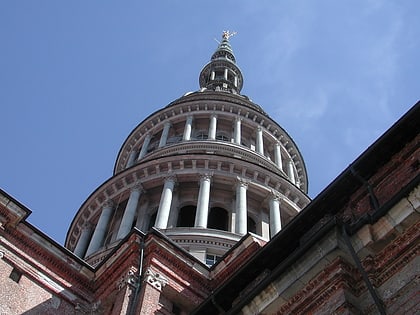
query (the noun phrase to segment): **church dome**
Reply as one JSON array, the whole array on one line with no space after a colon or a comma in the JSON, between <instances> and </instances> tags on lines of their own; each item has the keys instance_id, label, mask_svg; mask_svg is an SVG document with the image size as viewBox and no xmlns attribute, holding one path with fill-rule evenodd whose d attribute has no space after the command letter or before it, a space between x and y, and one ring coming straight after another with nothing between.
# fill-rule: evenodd
<instances>
[{"instance_id":1,"label":"church dome","mask_svg":"<svg viewBox=\"0 0 420 315\"><path fill-rule=\"evenodd\" d=\"M247 233L253 233L268 241L304 207L309 203L307 175L303 159L295 143L280 125L268 116L261 107L240 94L243 82L242 74L237 65L229 39L233 33L224 32L222 40L208 63L199 74L200 91L189 93L150 115L134 128L121 147L116 160L113 176L94 191L83 204L77 213L67 234L66 247L96 266L134 227L146 233L153 227L209 266Z\"/></svg>"}]
</instances>

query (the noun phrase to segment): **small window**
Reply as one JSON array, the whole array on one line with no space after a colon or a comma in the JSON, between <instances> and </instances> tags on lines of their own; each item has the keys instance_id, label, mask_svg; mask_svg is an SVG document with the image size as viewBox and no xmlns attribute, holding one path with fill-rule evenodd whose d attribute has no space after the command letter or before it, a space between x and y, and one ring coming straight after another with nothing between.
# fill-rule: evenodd
<instances>
[{"instance_id":1,"label":"small window","mask_svg":"<svg viewBox=\"0 0 420 315\"><path fill-rule=\"evenodd\" d=\"M212 254L206 254L206 265L210 266L214 265L217 261L221 259L221 256L219 256Z\"/></svg>"},{"instance_id":2,"label":"small window","mask_svg":"<svg viewBox=\"0 0 420 315\"><path fill-rule=\"evenodd\" d=\"M9 278L13 280L14 282L19 283L20 280L22 275L22 272L15 268L14 267L9 276Z\"/></svg>"}]
</instances>

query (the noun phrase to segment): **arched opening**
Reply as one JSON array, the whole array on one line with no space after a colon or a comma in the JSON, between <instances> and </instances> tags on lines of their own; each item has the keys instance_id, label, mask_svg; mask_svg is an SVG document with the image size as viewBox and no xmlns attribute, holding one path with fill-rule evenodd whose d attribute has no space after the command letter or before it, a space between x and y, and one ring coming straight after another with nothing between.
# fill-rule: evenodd
<instances>
[{"instance_id":1,"label":"arched opening","mask_svg":"<svg viewBox=\"0 0 420 315\"><path fill-rule=\"evenodd\" d=\"M207 227L209 228L221 230L228 231L228 214L227 210L224 209L219 207L213 207L215 208L211 208L208 219L208 222Z\"/></svg>"},{"instance_id":2,"label":"arched opening","mask_svg":"<svg viewBox=\"0 0 420 315\"><path fill-rule=\"evenodd\" d=\"M208 135L207 132L201 131L197 133L195 137L196 140L206 140L208 139Z\"/></svg>"},{"instance_id":3,"label":"arched opening","mask_svg":"<svg viewBox=\"0 0 420 315\"><path fill-rule=\"evenodd\" d=\"M256 223L252 218L248 217L247 219L247 223L248 231L249 232L256 234L257 234L256 231Z\"/></svg>"},{"instance_id":4,"label":"arched opening","mask_svg":"<svg viewBox=\"0 0 420 315\"><path fill-rule=\"evenodd\" d=\"M216 136L216 140L221 141L223 141L230 142L230 138L223 134L219 134Z\"/></svg>"},{"instance_id":5,"label":"arched opening","mask_svg":"<svg viewBox=\"0 0 420 315\"><path fill-rule=\"evenodd\" d=\"M190 206L185 206L180 209L179 212L177 226L180 227L193 227L195 222L196 206L188 205Z\"/></svg>"}]
</instances>

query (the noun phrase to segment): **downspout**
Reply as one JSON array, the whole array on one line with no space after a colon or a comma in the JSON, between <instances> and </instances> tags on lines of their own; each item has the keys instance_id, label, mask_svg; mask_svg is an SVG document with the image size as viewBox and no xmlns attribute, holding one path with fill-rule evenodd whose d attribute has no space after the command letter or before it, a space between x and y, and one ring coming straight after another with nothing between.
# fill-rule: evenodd
<instances>
[{"instance_id":1,"label":"downspout","mask_svg":"<svg viewBox=\"0 0 420 315\"><path fill-rule=\"evenodd\" d=\"M141 239L140 248L139 263L138 267L137 282L135 285L136 287L134 293L133 299L127 315L135 315L136 313L136 309L138 305L139 299L139 294L141 289L142 279L142 274L144 255L144 238Z\"/></svg>"},{"instance_id":2,"label":"downspout","mask_svg":"<svg viewBox=\"0 0 420 315\"><path fill-rule=\"evenodd\" d=\"M342 223L342 234L346 245L359 271L360 272L369 292L373 299L376 306L378 310L381 315L386 315L386 311L384 307L383 302L379 297L376 292L370 280L366 271L363 267L361 262L354 248L351 243L351 241L348 234L347 235L346 225Z\"/></svg>"}]
</instances>

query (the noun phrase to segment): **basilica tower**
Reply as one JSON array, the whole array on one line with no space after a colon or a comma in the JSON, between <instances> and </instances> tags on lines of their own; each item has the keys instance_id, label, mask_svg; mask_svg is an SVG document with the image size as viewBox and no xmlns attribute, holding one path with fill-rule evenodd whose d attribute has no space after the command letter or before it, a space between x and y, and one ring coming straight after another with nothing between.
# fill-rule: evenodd
<instances>
[{"instance_id":1,"label":"basilica tower","mask_svg":"<svg viewBox=\"0 0 420 315\"><path fill-rule=\"evenodd\" d=\"M188 93L147 117L130 133L119 151L114 168L113 176L94 191L79 209L68 231L65 246L92 265L96 265L125 238L134 227L146 233L154 227L205 264L211 265L246 234L250 232L267 241L284 227L309 201L307 194L307 175L303 159L294 141L261 107L242 94L243 76L237 64L230 42L231 33L224 31L222 40L208 62L199 74L199 91Z\"/></svg>"}]
</instances>

